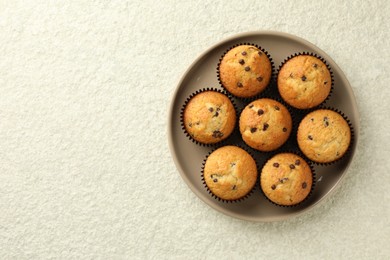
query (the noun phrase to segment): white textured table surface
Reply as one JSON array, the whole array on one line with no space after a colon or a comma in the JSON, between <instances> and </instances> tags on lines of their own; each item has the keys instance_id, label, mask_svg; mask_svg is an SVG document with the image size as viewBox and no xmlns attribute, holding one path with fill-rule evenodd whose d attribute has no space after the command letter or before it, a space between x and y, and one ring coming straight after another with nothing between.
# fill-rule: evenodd
<instances>
[{"instance_id":1,"label":"white textured table surface","mask_svg":"<svg viewBox=\"0 0 390 260\"><path fill-rule=\"evenodd\" d=\"M340 1L251 1L161 1L139 1L0 1L0 259L64 258L139 259L221 259L388 259L390 255L389 191L390 187L390 94L389 1L354 1L348 4ZM215 211L199 200L182 180L172 161L167 144L167 113L172 94L180 77L195 58L211 45L236 33L256 30L275 30L291 33L311 41L330 55L345 73L355 92L361 116L360 143L347 177L339 191L307 214L287 221L275 223L250 223L231 218Z\"/></svg>"}]
</instances>

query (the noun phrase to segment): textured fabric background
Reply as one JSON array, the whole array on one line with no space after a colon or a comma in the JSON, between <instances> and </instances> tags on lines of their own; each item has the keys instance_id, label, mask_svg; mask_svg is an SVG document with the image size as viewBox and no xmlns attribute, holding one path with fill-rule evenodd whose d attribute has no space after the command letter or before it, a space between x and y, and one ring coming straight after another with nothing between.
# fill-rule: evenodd
<instances>
[{"instance_id":1,"label":"textured fabric background","mask_svg":"<svg viewBox=\"0 0 390 260\"><path fill-rule=\"evenodd\" d=\"M93 259L387 259L390 255L389 191L390 187L390 158L389 47L390 1L368 1L158 1L0 1L0 259ZM254 30L275 30L291 33L311 41L330 55L345 73L354 89L361 115L361 132L358 150L342 188L318 207L307 214L287 221L275 223L250 223L228 217L213 210L197 198L182 180L172 161L167 143L167 114L172 94L181 76L194 59L212 44L237 33Z\"/></svg>"}]
</instances>

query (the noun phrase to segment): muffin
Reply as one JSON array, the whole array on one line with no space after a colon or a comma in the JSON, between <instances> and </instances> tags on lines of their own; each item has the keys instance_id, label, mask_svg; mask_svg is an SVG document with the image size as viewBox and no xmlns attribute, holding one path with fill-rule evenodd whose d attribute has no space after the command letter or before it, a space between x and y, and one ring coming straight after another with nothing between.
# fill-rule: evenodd
<instances>
[{"instance_id":1,"label":"muffin","mask_svg":"<svg viewBox=\"0 0 390 260\"><path fill-rule=\"evenodd\" d=\"M311 190L313 182L313 175L310 167L306 161L299 156L292 153L280 153L268 160L262 169L260 180L261 188L267 198L276 204L284 206L290 206L295 205L303 201L309 194Z\"/></svg>"},{"instance_id":2,"label":"muffin","mask_svg":"<svg viewBox=\"0 0 390 260\"><path fill-rule=\"evenodd\" d=\"M292 129L292 119L290 114L286 107L280 103L274 100L266 98L262 98L252 102L244 108L240 116L239 123L240 132L245 143L251 147L260 151L272 151L277 149L287 141Z\"/></svg>"},{"instance_id":3,"label":"muffin","mask_svg":"<svg viewBox=\"0 0 390 260\"><path fill-rule=\"evenodd\" d=\"M321 109L312 112L305 116L301 122L298 128L297 138L299 147L306 157L307 156L312 161L320 163L330 163L342 157L347 151L351 141L351 130L346 120L338 113L327 109Z\"/></svg>"},{"instance_id":4,"label":"muffin","mask_svg":"<svg viewBox=\"0 0 390 260\"><path fill-rule=\"evenodd\" d=\"M210 154L207 159L204 167L203 174L206 186L212 194L221 199L230 201L233 200L237 200L248 195L255 185L257 178L257 167L255 162L251 155L241 148L234 146L226 146L219 148Z\"/></svg>"},{"instance_id":5,"label":"muffin","mask_svg":"<svg viewBox=\"0 0 390 260\"><path fill-rule=\"evenodd\" d=\"M191 98L185 107L183 115L184 126L186 130L193 139L204 144L211 144L216 143L225 139L233 132L236 121L236 113L233 105L229 98L223 94L216 91L204 91Z\"/></svg>"},{"instance_id":6,"label":"muffin","mask_svg":"<svg viewBox=\"0 0 390 260\"><path fill-rule=\"evenodd\" d=\"M278 89L281 96L287 103L296 108L301 109L307 109L315 107L325 101L329 94L330 94L332 82L331 74L326 64L316 57L308 55L299 55L290 59L283 64L278 74L277 81Z\"/></svg>"},{"instance_id":7,"label":"muffin","mask_svg":"<svg viewBox=\"0 0 390 260\"><path fill-rule=\"evenodd\" d=\"M219 66L219 74L222 85L231 93L237 97L246 98L255 96L264 90L269 83L272 75L272 65L270 60L266 54L257 47L249 45L241 45L232 49L225 54Z\"/></svg>"}]
</instances>

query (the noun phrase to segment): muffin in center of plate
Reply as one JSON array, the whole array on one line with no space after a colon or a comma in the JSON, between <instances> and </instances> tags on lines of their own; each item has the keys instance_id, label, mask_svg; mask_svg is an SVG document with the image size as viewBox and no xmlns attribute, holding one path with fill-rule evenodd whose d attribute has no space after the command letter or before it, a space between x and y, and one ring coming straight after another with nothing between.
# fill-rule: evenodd
<instances>
[{"instance_id":1,"label":"muffin in center of plate","mask_svg":"<svg viewBox=\"0 0 390 260\"><path fill-rule=\"evenodd\" d=\"M244 108L240 116L239 123L240 132L244 141L251 147L260 151L272 151L277 149L287 141L292 129L292 119L290 113L284 105L272 99L264 98L252 102Z\"/></svg>"}]
</instances>

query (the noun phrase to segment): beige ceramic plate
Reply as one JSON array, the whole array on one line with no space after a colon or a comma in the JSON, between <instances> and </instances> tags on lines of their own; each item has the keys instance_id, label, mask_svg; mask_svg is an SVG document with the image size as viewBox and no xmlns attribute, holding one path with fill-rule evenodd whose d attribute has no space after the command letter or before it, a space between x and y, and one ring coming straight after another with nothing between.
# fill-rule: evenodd
<instances>
[{"instance_id":1,"label":"beige ceramic plate","mask_svg":"<svg viewBox=\"0 0 390 260\"><path fill-rule=\"evenodd\" d=\"M168 126L168 136L171 153L178 170L184 180L193 192L208 205L221 212L230 216L245 220L256 221L274 221L286 219L308 211L330 194L338 186L345 175L353 157L358 139L359 125L359 115L352 88L341 70L327 54L314 45L305 40L286 33L267 31L259 31L240 34L218 43L207 50L192 64L181 79L176 89L170 106ZM261 193L259 185L250 197L241 202L235 203L224 203L210 196L201 180L201 168L204 158L213 148L199 146L189 140L183 132L180 122L180 111L187 97L197 90L208 87L221 88L217 78L216 68L222 54L230 47L239 43L251 43L256 44L266 49L273 59L276 69L286 57L297 52L313 52L323 57L329 64L334 74L334 90L326 105L339 109L349 118L354 128L355 136L350 153L341 161L330 166L315 166L317 181L313 194L305 203L293 208L278 207L267 201ZM266 154L255 151L255 158L260 165L270 156ZM228 143L235 144L243 144L237 131ZM236 100L237 106L241 108L246 104Z\"/></svg>"}]
</instances>

